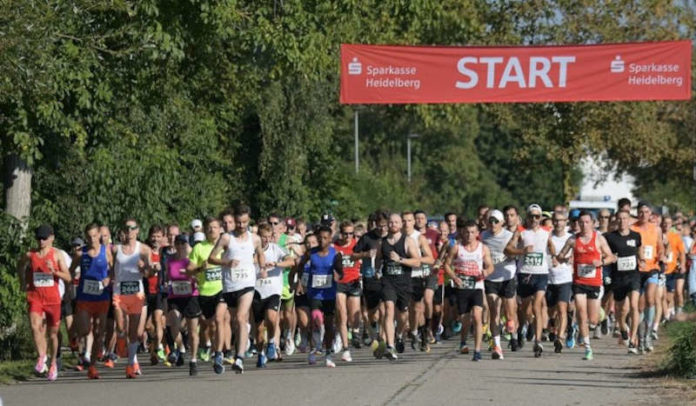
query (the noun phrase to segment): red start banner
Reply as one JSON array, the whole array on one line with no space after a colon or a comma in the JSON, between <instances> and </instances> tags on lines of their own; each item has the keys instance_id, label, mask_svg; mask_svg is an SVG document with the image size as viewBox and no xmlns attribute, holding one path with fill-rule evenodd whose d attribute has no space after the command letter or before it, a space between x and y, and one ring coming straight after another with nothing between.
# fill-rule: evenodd
<instances>
[{"instance_id":1,"label":"red start banner","mask_svg":"<svg viewBox=\"0 0 696 406\"><path fill-rule=\"evenodd\" d=\"M691 98L691 58L692 46L690 41L661 42L570 46L490 47L448 47L357 45L343 44L341 48L341 78L340 101L344 104L460 103L608 101L649 100L687 100Z\"/></svg>"}]
</instances>

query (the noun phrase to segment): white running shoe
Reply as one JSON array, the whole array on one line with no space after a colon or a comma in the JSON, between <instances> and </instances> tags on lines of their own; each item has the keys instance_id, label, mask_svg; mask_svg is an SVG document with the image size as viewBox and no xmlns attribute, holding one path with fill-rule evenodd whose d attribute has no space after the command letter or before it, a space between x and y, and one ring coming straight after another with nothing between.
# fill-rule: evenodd
<instances>
[{"instance_id":1,"label":"white running shoe","mask_svg":"<svg viewBox=\"0 0 696 406\"><path fill-rule=\"evenodd\" d=\"M347 351L344 351L341 357L341 360L345 362L352 362L352 359L351 354L349 350L345 350Z\"/></svg>"}]
</instances>

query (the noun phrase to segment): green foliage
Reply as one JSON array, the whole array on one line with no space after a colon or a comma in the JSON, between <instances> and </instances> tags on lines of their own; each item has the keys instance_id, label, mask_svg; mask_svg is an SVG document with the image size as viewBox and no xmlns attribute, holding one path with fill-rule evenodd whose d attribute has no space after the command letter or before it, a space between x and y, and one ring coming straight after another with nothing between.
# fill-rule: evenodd
<instances>
[{"instance_id":1,"label":"green foliage","mask_svg":"<svg viewBox=\"0 0 696 406\"><path fill-rule=\"evenodd\" d=\"M668 334L670 338L671 345L670 345L665 363L664 368L670 375L686 378L692 378L696 377L696 324L692 322L674 322L668 328Z\"/></svg>"}]
</instances>

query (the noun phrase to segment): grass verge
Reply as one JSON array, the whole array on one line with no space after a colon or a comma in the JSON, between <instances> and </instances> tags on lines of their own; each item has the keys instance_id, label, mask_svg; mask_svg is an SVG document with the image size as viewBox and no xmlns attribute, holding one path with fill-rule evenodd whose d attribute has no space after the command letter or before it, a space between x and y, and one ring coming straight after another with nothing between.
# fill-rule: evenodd
<instances>
[{"instance_id":1,"label":"grass verge","mask_svg":"<svg viewBox=\"0 0 696 406\"><path fill-rule=\"evenodd\" d=\"M34 361L30 360L21 360L17 361L3 361L0 365L0 384L10 384L19 381L26 381L32 374Z\"/></svg>"}]
</instances>

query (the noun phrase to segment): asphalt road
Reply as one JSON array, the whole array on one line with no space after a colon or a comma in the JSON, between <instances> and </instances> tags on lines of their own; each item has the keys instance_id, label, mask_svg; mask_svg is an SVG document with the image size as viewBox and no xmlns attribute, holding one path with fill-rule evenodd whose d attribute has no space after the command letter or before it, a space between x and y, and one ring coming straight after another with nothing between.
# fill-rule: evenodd
<instances>
[{"instance_id":1,"label":"asphalt road","mask_svg":"<svg viewBox=\"0 0 696 406\"><path fill-rule=\"evenodd\" d=\"M593 361L582 361L583 349L577 348L555 355L549 342L542 358L534 359L530 343L518 352L505 352L505 360L490 360L490 353L484 351L484 359L477 363L471 361L471 355L458 355L456 339L434 346L430 353L413 352L408 346L398 361L375 360L368 349L353 350L353 363L338 362L335 370L319 364L311 366L306 363L306 354L296 354L280 362L272 363L265 369L257 369L253 360L248 360L244 375L233 374L230 370L220 376L213 373L211 363L201 363L199 377L189 377L187 364L179 368L143 365L143 375L134 380L125 380L123 364L111 370L100 368L102 379L97 381L86 380L86 373L64 372L56 382L51 383L39 378L9 386L0 386L0 396L4 405L135 405L146 404L208 406L221 404L268 405L420 405L461 404L536 405L581 405L679 404L659 399L659 382L638 376L640 356L628 356L624 347L619 347L613 337L592 341L595 357Z\"/></svg>"}]
</instances>

